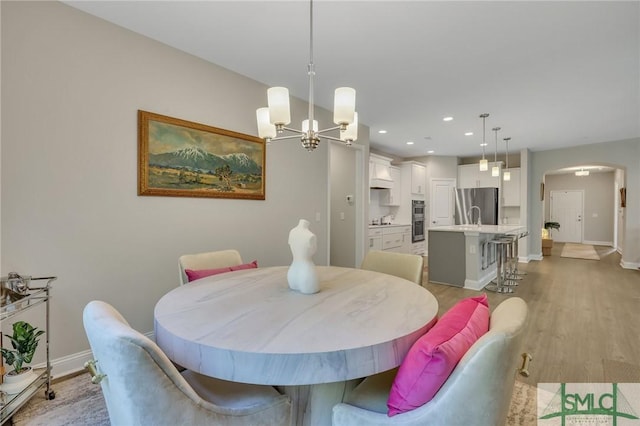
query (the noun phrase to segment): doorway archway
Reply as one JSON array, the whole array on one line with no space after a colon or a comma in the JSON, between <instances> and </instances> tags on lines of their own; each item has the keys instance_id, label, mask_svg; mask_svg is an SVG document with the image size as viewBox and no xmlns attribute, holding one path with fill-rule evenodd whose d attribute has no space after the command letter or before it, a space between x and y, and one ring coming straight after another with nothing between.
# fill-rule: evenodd
<instances>
[{"instance_id":1,"label":"doorway archway","mask_svg":"<svg viewBox=\"0 0 640 426\"><path fill-rule=\"evenodd\" d=\"M625 221L624 210L620 205L620 194L619 189L625 186L626 171L624 166L612 163L579 163L569 164L560 168L546 171L543 177L542 204L541 218L543 224L548 221L560 222L561 230L566 230L566 233L554 231L559 242L575 242L575 231L579 225L580 237L580 243L609 246L621 253L624 245L624 229ZM565 206L565 201L572 200L577 197L570 197L552 201L554 190L557 198L565 194L569 195L581 192L580 206ZM554 212L554 201L558 201L556 205L563 204ZM565 222L564 229L561 222Z\"/></svg>"}]
</instances>

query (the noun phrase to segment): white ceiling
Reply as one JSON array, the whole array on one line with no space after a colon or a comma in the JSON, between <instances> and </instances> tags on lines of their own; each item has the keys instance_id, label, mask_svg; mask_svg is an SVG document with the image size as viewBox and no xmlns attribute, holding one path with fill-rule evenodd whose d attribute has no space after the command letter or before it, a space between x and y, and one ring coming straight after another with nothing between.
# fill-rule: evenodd
<instances>
[{"instance_id":1,"label":"white ceiling","mask_svg":"<svg viewBox=\"0 0 640 426\"><path fill-rule=\"evenodd\" d=\"M360 122L370 126L372 147L403 157L425 156L430 149L437 155L472 156L482 154L482 121L478 115L487 111L487 155L494 153L495 133L490 130L499 125L499 152L504 152L503 137L512 137L508 147L511 152L526 148L535 151L640 137L640 1L571 1L567 2L517 1L339 1L317 0L314 4L314 60L316 67L316 104L332 110L334 87L345 86L355 87ZM294 96L308 99L307 66L309 59L309 4L306 0L280 1L65 1L70 5L271 86L286 85ZM444 116L454 116L453 122L442 122ZM389 131L385 136L377 133L382 129ZM474 136L463 136L470 130Z\"/></svg>"}]
</instances>

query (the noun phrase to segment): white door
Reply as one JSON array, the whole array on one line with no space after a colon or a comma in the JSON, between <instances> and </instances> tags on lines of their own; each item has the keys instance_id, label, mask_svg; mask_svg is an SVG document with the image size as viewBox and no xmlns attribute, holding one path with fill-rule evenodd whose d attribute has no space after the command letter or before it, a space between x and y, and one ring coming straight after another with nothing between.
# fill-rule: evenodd
<instances>
[{"instance_id":1,"label":"white door","mask_svg":"<svg viewBox=\"0 0 640 426\"><path fill-rule=\"evenodd\" d=\"M555 191L550 191L550 221L557 222L561 225L559 230L552 230L551 237L556 241L561 242L582 243L583 229L583 190L563 190Z\"/></svg>"},{"instance_id":2,"label":"white door","mask_svg":"<svg viewBox=\"0 0 640 426\"><path fill-rule=\"evenodd\" d=\"M454 223L453 214L454 210L454 189L456 185L456 179L432 178L430 184L430 226L436 226L453 225Z\"/></svg>"}]
</instances>

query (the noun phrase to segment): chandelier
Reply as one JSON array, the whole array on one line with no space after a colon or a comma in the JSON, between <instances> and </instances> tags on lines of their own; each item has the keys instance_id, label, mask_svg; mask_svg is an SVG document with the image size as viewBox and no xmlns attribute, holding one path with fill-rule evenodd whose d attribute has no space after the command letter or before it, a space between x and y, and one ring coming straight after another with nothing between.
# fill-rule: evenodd
<instances>
[{"instance_id":1,"label":"chandelier","mask_svg":"<svg viewBox=\"0 0 640 426\"><path fill-rule=\"evenodd\" d=\"M334 104L334 127L318 130L318 122L314 118L314 84L315 68L313 60L313 0L310 0L310 18L309 31L310 51L308 68L309 84L308 118L301 123L301 130L286 127L291 121L288 89L284 87L272 87L267 90L268 107L258 108L256 112L259 137L264 138L267 142L287 139L300 138L303 147L309 151L313 151L319 144L320 138L342 142L349 145L357 139L357 131L358 121L355 109L355 89L347 87L340 87L335 89ZM339 129L339 138L325 134ZM281 135L286 131L294 134L290 135Z\"/></svg>"}]
</instances>

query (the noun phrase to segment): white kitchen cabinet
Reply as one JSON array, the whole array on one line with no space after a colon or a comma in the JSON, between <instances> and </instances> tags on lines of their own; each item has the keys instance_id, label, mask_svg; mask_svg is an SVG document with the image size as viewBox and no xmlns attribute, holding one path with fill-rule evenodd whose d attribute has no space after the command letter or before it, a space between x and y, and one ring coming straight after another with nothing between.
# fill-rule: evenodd
<instances>
[{"instance_id":1,"label":"white kitchen cabinet","mask_svg":"<svg viewBox=\"0 0 640 426\"><path fill-rule=\"evenodd\" d=\"M382 242L382 228L369 228L369 245L368 250L382 250L383 247Z\"/></svg>"},{"instance_id":2,"label":"white kitchen cabinet","mask_svg":"<svg viewBox=\"0 0 640 426\"><path fill-rule=\"evenodd\" d=\"M424 195L426 192L425 188L426 178L426 166L422 164L412 163L411 168L411 186L413 194L419 194Z\"/></svg>"},{"instance_id":3,"label":"white kitchen cabinet","mask_svg":"<svg viewBox=\"0 0 640 426\"><path fill-rule=\"evenodd\" d=\"M470 188L477 187L478 183L478 165L458 165L458 171L457 186L460 188Z\"/></svg>"},{"instance_id":4,"label":"white kitchen cabinet","mask_svg":"<svg viewBox=\"0 0 640 426\"><path fill-rule=\"evenodd\" d=\"M502 181L503 189L503 205L506 207L515 207L520 206L520 168L511 168L509 169L505 169L510 171L511 179L508 181Z\"/></svg>"},{"instance_id":5,"label":"white kitchen cabinet","mask_svg":"<svg viewBox=\"0 0 640 426\"><path fill-rule=\"evenodd\" d=\"M418 199L424 199L426 191L426 165L413 161L401 162L401 166L402 186L407 189L402 192L410 194L409 198Z\"/></svg>"},{"instance_id":6,"label":"white kitchen cabinet","mask_svg":"<svg viewBox=\"0 0 640 426\"><path fill-rule=\"evenodd\" d=\"M480 171L477 162L476 164L462 165L458 166L458 178L457 183L459 188L491 187L500 188L501 186L502 173L497 177L493 177L491 173L492 168L496 163L502 169L502 162L497 162L497 163L490 162L487 171Z\"/></svg>"},{"instance_id":7,"label":"white kitchen cabinet","mask_svg":"<svg viewBox=\"0 0 640 426\"><path fill-rule=\"evenodd\" d=\"M402 184L401 171L399 167L394 166L390 166L389 171L392 181L393 181L392 186L390 189L383 190L380 200L380 205L387 206L400 206L402 197L401 196L401 190Z\"/></svg>"},{"instance_id":8,"label":"white kitchen cabinet","mask_svg":"<svg viewBox=\"0 0 640 426\"><path fill-rule=\"evenodd\" d=\"M374 154L370 154L369 159L369 178L370 188L382 189L381 188L391 189L393 185L390 173L391 163L391 158Z\"/></svg>"},{"instance_id":9,"label":"white kitchen cabinet","mask_svg":"<svg viewBox=\"0 0 640 426\"><path fill-rule=\"evenodd\" d=\"M402 229L402 252L411 254L413 252L413 248L411 232L411 226L408 226Z\"/></svg>"},{"instance_id":10,"label":"white kitchen cabinet","mask_svg":"<svg viewBox=\"0 0 640 426\"><path fill-rule=\"evenodd\" d=\"M412 254L420 255L422 256L425 254L426 246L425 242L421 240L421 242L412 243Z\"/></svg>"},{"instance_id":11,"label":"white kitchen cabinet","mask_svg":"<svg viewBox=\"0 0 640 426\"><path fill-rule=\"evenodd\" d=\"M410 242L411 230L411 225L404 225L402 226L398 226L384 227L382 230L382 240L383 250L388 251L401 252L405 252L405 248L404 244L407 239L407 233Z\"/></svg>"},{"instance_id":12,"label":"white kitchen cabinet","mask_svg":"<svg viewBox=\"0 0 640 426\"><path fill-rule=\"evenodd\" d=\"M387 225L383 226L375 226L369 228L369 250L380 250L404 253L412 253L413 249L411 241L411 225Z\"/></svg>"},{"instance_id":13,"label":"white kitchen cabinet","mask_svg":"<svg viewBox=\"0 0 640 426\"><path fill-rule=\"evenodd\" d=\"M383 240L382 238L383 246L383 250L388 251L395 251L399 252L402 247L402 234L398 233L391 234L383 234Z\"/></svg>"}]
</instances>

